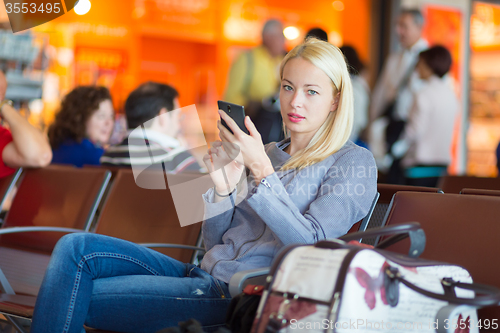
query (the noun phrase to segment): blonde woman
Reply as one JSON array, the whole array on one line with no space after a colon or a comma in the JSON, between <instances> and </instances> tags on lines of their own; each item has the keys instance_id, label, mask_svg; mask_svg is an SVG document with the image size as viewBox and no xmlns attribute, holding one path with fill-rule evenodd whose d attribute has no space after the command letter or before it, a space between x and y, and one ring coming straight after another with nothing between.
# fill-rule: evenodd
<instances>
[{"instance_id":1,"label":"blonde woman","mask_svg":"<svg viewBox=\"0 0 500 333\"><path fill-rule=\"evenodd\" d=\"M64 236L55 249L37 300L31 332L81 332L83 324L96 328L124 332L154 332L162 327L176 326L179 321L196 318L207 331L223 324L230 297L227 284L234 273L248 269L269 266L276 253L285 245L295 243L312 243L344 234L367 213L376 191L376 169L372 154L348 141L352 126L353 108L351 83L343 56L337 48L325 42L310 40L293 49L285 58L281 66L281 110L288 136L284 141L264 146L256 129L247 117L245 124L251 135L245 135L227 115L220 113L232 130L234 135L218 123L221 141L214 143L204 159L215 185L204 195L206 216L202 227L207 252L200 267L179 262L159 253L134 244L100 235L79 234Z\"/></svg>"}]
</instances>

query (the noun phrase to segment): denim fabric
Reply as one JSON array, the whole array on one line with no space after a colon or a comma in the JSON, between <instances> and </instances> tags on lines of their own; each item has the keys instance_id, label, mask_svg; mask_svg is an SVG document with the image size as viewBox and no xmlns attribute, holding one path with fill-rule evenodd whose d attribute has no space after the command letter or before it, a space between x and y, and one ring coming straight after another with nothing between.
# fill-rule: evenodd
<instances>
[{"instance_id":1,"label":"denim fabric","mask_svg":"<svg viewBox=\"0 0 500 333\"><path fill-rule=\"evenodd\" d=\"M195 265L182 263L150 249L125 241L101 235L81 233L66 235L58 243L54 251L37 299L31 332L40 333L81 332L84 324L90 327L121 332L154 332L166 327L177 326L178 322L193 318L201 322L205 330L209 331L224 323L226 311L230 301L227 285L219 281Z\"/></svg>"}]
</instances>

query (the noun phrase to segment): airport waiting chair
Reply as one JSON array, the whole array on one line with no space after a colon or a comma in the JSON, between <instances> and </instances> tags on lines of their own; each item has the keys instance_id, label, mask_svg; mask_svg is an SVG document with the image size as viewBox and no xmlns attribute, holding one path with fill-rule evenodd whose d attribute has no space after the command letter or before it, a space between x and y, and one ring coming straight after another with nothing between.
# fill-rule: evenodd
<instances>
[{"instance_id":1,"label":"airport waiting chair","mask_svg":"<svg viewBox=\"0 0 500 333\"><path fill-rule=\"evenodd\" d=\"M113 182L103 206L101 213L94 230L95 233L102 234L131 241L154 249L180 261L197 263L198 257L205 251L201 247L201 223L195 223L181 227L181 220L185 212L176 209L174 201L186 201L190 210L189 220L202 222L203 216L203 207L202 196L213 184L208 174L194 173L167 174L166 189L148 189L140 187L137 183L144 185L160 182L165 182L165 175L161 172L152 171L140 173L141 180L135 179L132 169L122 168L117 170ZM177 186L187 186L188 198L177 197L175 190ZM96 329L86 328L86 332L99 333L109 332Z\"/></svg>"},{"instance_id":2,"label":"airport waiting chair","mask_svg":"<svg viewBox=\"0 0 500 333\"><path fill-rule=\"evenodd\" d=\"M442 189L446 193L453 193L458 194L462 189L467 188L473 189L496 190L500 190L500 177L496 178L481 177L467 176L456 176L448 175L440 178L438 183L438 187Z\"/></svg>"},{"instance_id":3,"label":"airport waiting chair","mask_svg":"<svg viewBox=\"0 0 500 333\"><path fill-rule=\"evenodd\" d=\"M354 224L348 232L349 233L364 231L366 230L368 223L371 218L380 196L380 193L377 192L372 202L372 204L367 214L363 219L358 222Z\"/></svg>"},{"instance_id":4,"label":"airport waiting chair","mask_svg":"<svg viewBox=\"0 0 500 333\"><path fill-rule=\"evenodd\" d=\"M387 211L389 207L391 201L395 193L401 191L427 192L434 193L443 193L439 188L423 187L387 184L379 183L377 185L377 191L379 192L380 196L371 216L368 221L365 221L366 225L364 229L360 229L359 231L364 231L368 229L382 227L384 226ZM375 245L376 239L374 238L366 238L362 240L362 243L370 245Z\"/></svg>"},{"instance_id":5,"label":"airport waiting chair","mask_svg":"<svg viewBox=\"0 0 500 333\"><path fill-rule=\"evenodd\" d=\"M500 197L480 195L441 194L409 192L397 192L393 198L386 222L387 225L399 224L414 221L419 222L426 235L426 247L421 257L426 259L447 262L462 266L468 270L475 282L493 285L500 289L500 266L499 262L500 254L500 249L497 245L500 228L499 218L500 214ZM500 318L500 307L480 309L479 316L484 319ZM408 239L386 248L387 250L403 254L407 254L409 243Z\"/></svg>"},{"instance_id":6,"label":"airport waiting chair","mask_svg":"<svg viewBox=\"0 0 500 333\"><path fill-rule=\"evenodd\" d=\"M500 196L500 190L489 190L477 189L465 188L460 191L460 194L471 195L477 195L496 196Z\"/></svg>"},{"instance_id":7,"label":"airport waiting chair","mask_svg":"<svg viewBox=\"0 0 500 333\"><path fill-rule=\"evenodd\" d=\"M3 226L0 230L0 286L2 290L0 297L0 311L19 332L25 332L17 317L31 318L36 295L40 286L53 248L60 237L69 232L83 232L88 231L110 177L110 172L106 170L91 170L79 169L72 167L50 166L42 169L25 169L22 174L17 193L7 214Z\"/></svg>"},{"instance_id":8,"label":"airport waiting chair","mask_svg":"<svg viewBox=\"0 0 500 333\"><path fill-rule=\"evenodd\" d=\"M200 173L180 174L169 174L166 189L148 189L138 186L132 170L123 168L117 171L115 178L105 201L94 231L96 233L123 239L151 247L171 257L184 262L192 262L201 250L200 245L201 239L200 235L201 223L195 223L182 227L174 203L175 195L172 195L171 187L180 186L193 182L197 185L189 189L189 198L184 202L195 216L191 217L191 221L201 222L203 218L203 207L202 196L213 184L209 176ZM142 184L161 182L165 183L164 174L160 172L151 171L140 173Z\"/></svg>"}]
</instances>

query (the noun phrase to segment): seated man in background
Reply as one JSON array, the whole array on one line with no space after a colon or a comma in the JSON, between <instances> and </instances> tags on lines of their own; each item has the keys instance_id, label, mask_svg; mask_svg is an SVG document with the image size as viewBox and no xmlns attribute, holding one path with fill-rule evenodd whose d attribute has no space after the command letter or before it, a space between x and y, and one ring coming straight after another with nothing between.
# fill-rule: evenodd
<instances>
[{"instance_id":1,"label":"seated man in background","mask_svg":"<svg viewBox=\"0 0 500 333\"><path fill-rule=\"evenodd\" d=\"M4 124L8 124L8 129L0 125L0 151L1 155L0 164L0 178L12 174L16 168L23 167L43 167L49 164L52 158L52 152L47 137L39 130L34 127L13 108L10 101L4 99L7 88L7 81L3 73L0 70L0 117Z\"/></svg>"},{"instance_id":2,"label":"seated man in background","mask_svg":"<svg viewBox=\"0 0 500 333\"><path fill-rule=\"evenodd\" d=\"M102 165L113 166L147 168L155 163L162 162L166 171L176 173L184 171L200 171L201 168L194 157L182 146L178 139L180 128L180 108L178 100L178 93L174 88L167 85L153 82L148 82L140 86L130 94L125 103L125 111L129 132L126 138L119 144L108 148L100 160Z\"/></svg>"}]
</instances>

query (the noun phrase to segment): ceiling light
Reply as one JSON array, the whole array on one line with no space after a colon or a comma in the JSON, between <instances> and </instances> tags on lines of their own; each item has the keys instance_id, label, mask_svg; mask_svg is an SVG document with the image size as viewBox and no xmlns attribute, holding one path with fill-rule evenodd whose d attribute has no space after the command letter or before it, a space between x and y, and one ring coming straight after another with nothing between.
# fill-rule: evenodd
<instances>
[{"instance_id":1,"label":"ceiling light","mask_svg":"<svg viewBox=\"0 0 500 333\"><path fill-rule=\"evenodd\" d=\"M78 15L84 15L89 12L91 8L91 4L89 0L78 0L74 8L75 13Z\"/></svg>"},{"instance_id":2,"label":"ceiling light","mask_svg":"<svg viewBox=\"0 0 500 333\"><path fill-rule=\"evenodd\" d=\"M344 3L341 1L334 1L332 4L333 8L338 11L343 11L345 8Z\"/></svg>"},{"instance_id":3,"label":"ceiling light","mask_svg":"<svg viewBox=\"0 0 500 333\"><path fill-rule=\"evenodd\" d=\"M293 26L288 26L290 27L286 27L283 31L283 33L286 39L290 40L294 40L298 38L300 34L299 29Z\"/></svg>"}]
</instances>

